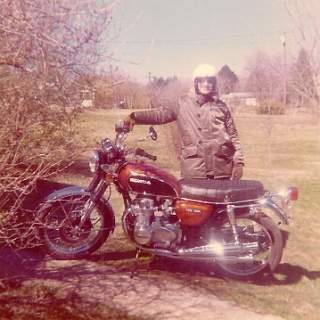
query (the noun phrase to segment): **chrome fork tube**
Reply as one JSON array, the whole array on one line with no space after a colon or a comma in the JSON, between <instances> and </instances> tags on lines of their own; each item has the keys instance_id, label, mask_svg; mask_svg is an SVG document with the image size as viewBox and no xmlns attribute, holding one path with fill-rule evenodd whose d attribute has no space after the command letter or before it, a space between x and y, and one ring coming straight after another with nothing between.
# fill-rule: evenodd
<instances>
[{"instance_id":1,"label":"chrome fork tube","mask_svg":"<svg viewBox=\"0 0 320 320\"><path fill-rule=\"evenodd\" d=\"M82 228L84 224L90 216L91 212L92 212L96 205L98 200L102 197L105 191L109 184L104 181L102 181L95 192L92 194L85 204L81 215L81 220L79 224L79 227Z\"/></svg>"},{"instance_id":2,"label":"chrome fork tube","mask_svg":"<svg viewBox=\"0 0 320 320\"><path fill-rule=\"evenodd\" d=\"M82 209L81 219L79 225L80 228L82 228L84 224L90 216L90 215L93 210L95 206L95 202L90 199L92 198L88 199L84 206L83 211Z\"/></svg>"}]
</instances>

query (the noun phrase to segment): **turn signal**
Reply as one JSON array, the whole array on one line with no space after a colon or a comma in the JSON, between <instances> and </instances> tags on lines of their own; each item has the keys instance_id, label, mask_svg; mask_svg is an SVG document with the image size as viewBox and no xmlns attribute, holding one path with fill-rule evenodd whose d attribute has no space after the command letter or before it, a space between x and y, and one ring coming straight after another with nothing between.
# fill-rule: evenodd
<instances>
[{"instance_id":1,"label":"turn signal","mask_svg":"<svg viewBox=\"0 0 320 320\"><path fill-rule=\"evenodd\" d=\"M290 201L294 201L298 200L298 198L299 192L297 187L289 187L288 192L288 198Z\"/></svg>"},{"instance_id":2,"label":"turn signal","mask_svg":"<svg viewBox=\"0 0 320 320\"><path fill-rule=\"evenodd\" d=\"M108 172L105 174L105 181L109 183L112 183L113 181L113 174Z\"/></svg>"}]
</instances>

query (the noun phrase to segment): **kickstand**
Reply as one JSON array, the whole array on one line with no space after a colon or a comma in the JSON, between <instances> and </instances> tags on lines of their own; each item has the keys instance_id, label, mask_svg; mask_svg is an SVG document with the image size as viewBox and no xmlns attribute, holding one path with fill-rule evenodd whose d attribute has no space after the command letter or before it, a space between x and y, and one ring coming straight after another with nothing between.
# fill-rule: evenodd
<instances>
[{"instance_id":1,"label":"kickstand","mask_svg":"<svg viewBox=\"0 0 320 320\"><path fill-rule=\"evenodd\" d=\"M135 260L130 276L131 280L135 275L136 277L139 273L138 271L139 263L139 258L142 251L139 249L136 250Z\"/></svg>"}]
</instances>

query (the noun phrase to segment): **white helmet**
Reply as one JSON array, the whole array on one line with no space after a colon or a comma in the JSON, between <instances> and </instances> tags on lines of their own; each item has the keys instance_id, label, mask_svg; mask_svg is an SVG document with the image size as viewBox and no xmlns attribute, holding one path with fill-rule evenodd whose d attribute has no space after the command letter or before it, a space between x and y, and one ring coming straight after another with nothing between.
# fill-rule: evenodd
<instances>
[{"instance_id":1,"label":"white helmet","mask_svg":"<svg viewBox=\"0 0 320 320\"><path fill-rule=\"evenodd\" d=\"M215 68L211 65L207 64L204 64L200 65L194 70L193 75L194 84L195 92L198 94L203 94L203 93L199 91L199 87L198 85L199 81L204 78L208 78L213 85L211 91L208 95L212 96L213 95L217 96L218 94L217 81L216 76L216 72Z\"/></svg>"},{"instance_id":2,"label":"white helmet","mask_svg":"<svg viewBox=\"0 0 320 320\"><path fill-rule=\"evenodd\" d=\"M197 79L195 78L211 77L215 77L216 73L216 72L215 68L211 65L207 64L203 64L196 67L196 68L193 73L193 80Z\"/></svg>"}]
</instances>

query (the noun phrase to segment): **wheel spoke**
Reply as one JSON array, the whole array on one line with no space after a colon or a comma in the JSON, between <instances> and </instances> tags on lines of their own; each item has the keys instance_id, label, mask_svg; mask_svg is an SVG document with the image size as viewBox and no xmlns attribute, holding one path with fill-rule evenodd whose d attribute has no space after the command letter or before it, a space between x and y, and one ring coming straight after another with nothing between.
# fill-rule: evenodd
<instances>
[{"instance_id":1,"label":"wheel spoke","mask_svg":"<svg viewBox=\"0 0 320 320\"><path fill-rule=\"evenodd\" d=\"M44 238L47 245L54 253L58 252L58 254L69 255L82 250L88 250L82 248L88 248L93 245L90 244L95 242L98 237L99 238L104 231L105 220L103 218L103 213L98 208L94 208L90 216L80 229L79 225L81 221L82 210L88 198L77 199L72 201L63 200L56 203L56 205L51 207L51 209L47 215L44 225Z\"/></svg>"},{"instance_id":2,"label":"wheel spoke","mask_svg":"<svg viewBox=\"0 0 320 320\"><path fill-rule=\"evenodd\" d=\"M241 276L251 275L259 272L265 268L268 263L270 257L272 246L272 238L269 231L261 224L248 217L242 218L237 218L237 228L239 236L240 244L245 248L246 244L250 244L257 243L258 249L253 249L249 248L247 252L243 252L242 255L247 256L251 256L253 260L252 262L234 262L236 261L228 262L224 261L219 263L220 267L229 273L234 275ZM225 228L231 228L227 221L223 226ZM231 244L233 240L231 240Z\"/></svg>"}]
</instances>

